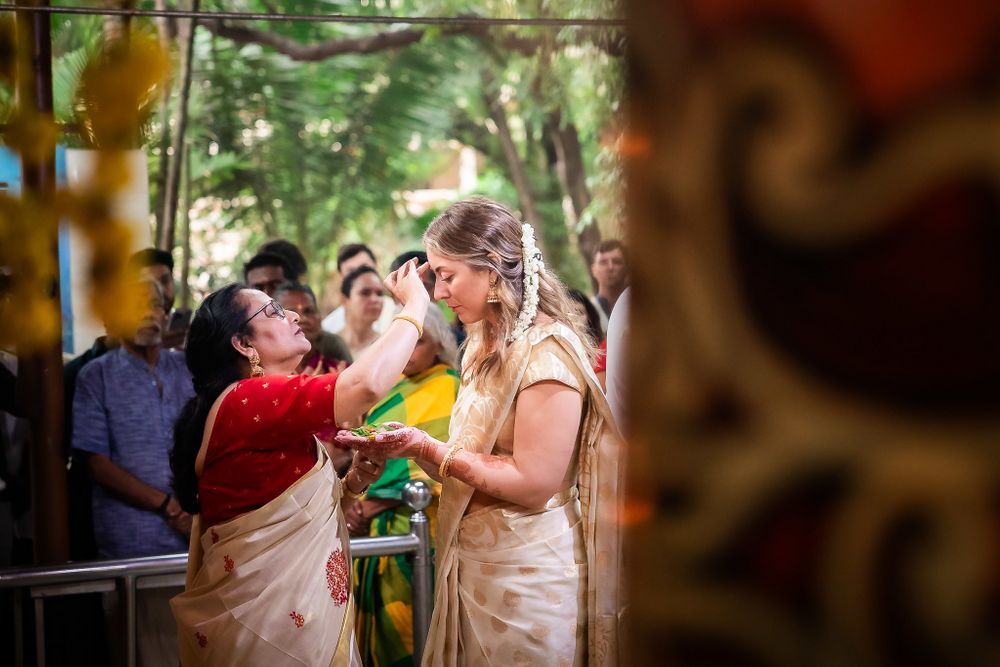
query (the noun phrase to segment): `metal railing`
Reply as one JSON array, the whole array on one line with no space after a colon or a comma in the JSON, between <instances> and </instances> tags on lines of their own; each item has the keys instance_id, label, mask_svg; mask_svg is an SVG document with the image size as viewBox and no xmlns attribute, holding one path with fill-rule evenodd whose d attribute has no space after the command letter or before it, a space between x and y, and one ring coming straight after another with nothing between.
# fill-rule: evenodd
<instances>
[{"instance_id":1,"label":"metal railing","mask_svg":"<svg viewBox=\"0 0 1000 667\"><path fill-rule=\"evenodd\" d=\"M44 600L48 598L88 593L119 591L123 598L126 627L125 638L125 657L129 667L136 665L136 590L184 586L187 563L187 553L140 558L72 563L58 566L0 569L0 589L14 589L15 651L15 665L24 665L23 608L23 591L27 590L35 605L35 637L37 665L45 665ZM412 554L413 642L415 664L420 664L429 627L433 602L431 548L428 518L424 510L432 501L432 495L425 482L413 481L405 485L402 494L403 502L412 509L409 534L380 537L353 538L349 541L353 558L405 554Z\"/></svg>"}]
</instances>

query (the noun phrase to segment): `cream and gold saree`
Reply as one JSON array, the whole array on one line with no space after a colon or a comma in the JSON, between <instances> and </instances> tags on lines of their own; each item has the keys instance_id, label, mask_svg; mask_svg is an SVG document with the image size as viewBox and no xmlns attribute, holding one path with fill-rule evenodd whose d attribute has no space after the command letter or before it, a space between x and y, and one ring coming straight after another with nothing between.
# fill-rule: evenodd
<instances>
[{"instance_id":1,"label":"cream and gold saree","mask_svg":"<svg viewBox=\"0 0 1000 667\"><path fill-rule=\"evenodd\" d=\"M507 420L530 364L546 362L532 350L546 340L555 340L584 380L584 414L580 433L576 484L551 498L544 507L530 509L506 503L464 514L475 489L450 477L443 482L438 518L435 607L423 661L426 667L469 665L617 665L619 661L621 523L620 498L623 471L619 464L620 439L607 403L577 336L566 326L555 323L530 328L525 339L514 344L506 364L485 383L463 383L452 414L450 441L476 453L493 453L499 431Z\"/></svg>"},{"instance_id":2,"label":"cream and gold saree","mask_svg":"<svg viewBox=\"0 0 1000 667\"><path fill-rule=\"evenodd\" d=\"M279 496L258 509L202 531L196 515L190 545L186 591L170 601L178 628L180 658L183 665L230 665L275 667L279 665L360 666L353 632L354 614L348 532L340 508L341 484L323 447L319 446L317 464Z\"/></svg>"}]
</instances>

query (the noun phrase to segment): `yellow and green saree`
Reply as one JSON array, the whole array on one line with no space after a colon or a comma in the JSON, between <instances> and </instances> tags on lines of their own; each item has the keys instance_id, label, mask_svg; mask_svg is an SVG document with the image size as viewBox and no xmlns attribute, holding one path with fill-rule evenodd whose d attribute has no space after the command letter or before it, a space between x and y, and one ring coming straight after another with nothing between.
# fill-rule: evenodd
<instances>
[{"instance_id":1,"label":"yellow and green saree","mask_svg":"<svg viewBox=\"0 0 1000 667\"><path fill-rule=\"evenodd\" d=\"M413 665L412 606L412 577L410 563L406 555L355 559L355 591L357 606L356 629L358 643L363 662L370 667L393 667ZM458 373L444 364L438 364L415 376L403 378L369 413L368 424L396 421L416 427L443 441L447 441L451 411L461 382ZM440 485L429 477L415 462L407 459L390 459L381 478L369 487L368 498L400 500L403 486L411 480L422 480L430 486L436 498L439 494ZM371 519L370 536L406 534L409 530L410 510L404 504L384 511ZM433 540L437 505L436 501L427 510Z\"/></svg>"}]
</instances>

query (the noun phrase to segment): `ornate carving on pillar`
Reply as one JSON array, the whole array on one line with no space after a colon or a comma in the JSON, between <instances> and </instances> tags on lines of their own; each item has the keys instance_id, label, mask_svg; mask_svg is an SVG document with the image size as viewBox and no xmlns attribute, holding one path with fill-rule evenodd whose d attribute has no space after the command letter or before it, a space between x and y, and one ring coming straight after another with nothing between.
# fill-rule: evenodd
<instances>
[{"instance_id":1,"label":"ornate carving on pillar","mask_svg":"<svg viewBox=\"0 0 1000 667\"><path fill-rule=\"evenodd\" d=\"M995 0L940 3L873 0L866 3L728 0L670 2L634 0L625 4L630 18L630 128L624 140L630 196L629 236L633 250L632 445L633 537L629 554L631 650L639 663L683 665L996 664L1000 577L1000 189L1000 99L996 48L1000 16Z\"/></svg>"}]
</instances>

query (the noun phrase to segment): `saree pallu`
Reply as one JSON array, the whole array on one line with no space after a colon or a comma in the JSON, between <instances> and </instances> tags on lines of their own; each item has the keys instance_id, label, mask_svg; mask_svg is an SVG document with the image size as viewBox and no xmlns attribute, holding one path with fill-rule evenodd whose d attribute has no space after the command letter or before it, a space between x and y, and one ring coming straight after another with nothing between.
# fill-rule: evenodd
<instances>
[{"instance_id":1,"label":"saree pallu","mask_svg":"<svg viewBox=\"0 0 1000 667\"><path fill-rule=\"evenodd\" d=\"M460 525L458 539L458 583L456 599L450 601L459 611L462 641L458 648L458 664L469 666L496 665L528 665L570 667L583 664L586 640L586 552L577 490L573 488L554 497L539 511L504 505L487 507L465 516Z\"/></svg>"},{"instance_id":2,"label":"saree pallu","mask_svg":"<svg viewBox=\"0 0 1000 667\"><path fill-rule=\"evenodd\" d=\"M170 601L178 628L179 651L182 665L230 665L275 667L281 665L361 666L353 634L353 598L351 594L349 537L340 507L341 484L325 451L319 444L317 464L279 496L262 507L201 532L200 517L196 516L192 532L185 592Z\"/></svg>"},{"instance_id":3,"label":"saree pallu","mask_svg":"<svg viewBox=\"0 0 1000 667\"><path fill-rule=\"evenodd\" d=\"M474 586L470 592L465 577L476 576L470 552L483 557L484 552L470 546L470 531L482 520L478 513L464 514L475 489L451 477L443 481L438 517L435 605L423 663L425 667L457 667L465 662L495 665L561 664L559 660L606 667L620 664L620 636L624 609L621 580L622 497L624 469L621 465L621 440L608 405L579 338L565 325L554 323L529 328L525 338L512 344L504 364L486 381L464 383L453 410L449 442L477 454L490 454L500 428L513 406L534 346L551 337L570 355L585 378L584 412L579 434L579 469L577 483L580 522L574 523L565 515L578 505L568 502L562 516L547 505L546 512L504 515L503 525L495 516L489 520L506 539L523 542L523 547L504 550L507 583L513 581L513 568L544 596L550 584L563 605L570 597L562 591L574 589L575 611L567 607L557 616L563 621L576 613L578 622L570 621L575 638L571 650L564 629L540 639L531 635L538 612L536 597L524 614L506 600L481 590L478 600ZM561 646L553 653L533 649L503 657L504 632L487 635L468 616L503 623L509 633L514 626L526 645L537 641L543 646ZM557 536L547 536L541 530L554 530L547 522L559 522ZM523 589L511 590L522 595L509 597L524 605ZM550 577L562 566L564 579ZM468 652L478 645L483 649L478 656ZM557 554L552 547L557 544L568 550ZM469 598L480 608L470 613ZM576 643L578 631L584 637L582 646ZM532 579L542 573L543 560L546 579Z\"/></svg>"},{"instance_id":4,"label":"saree pallu","mask_svg":"<svg viewBox=\"0 0 1000 667\"><path fill-rule=\"evenodd\" d=\"M405 555L361 558L355 561L355 592L357 604L356 632L362 661L369 667L407 667L413 664L413 633L412 570L409 557ZM438 364L415 376L402 380L369 413L367 423L375 424L387 421L395 421L415 426L439 439L446 440L451 411L458 390L459 378L454 370L443 364ZM410 481L419 480L427 483L436 500L425 510L429 517L432 540L436 525L437 498L441 486L429 477L415 462L405 459L389 459L381 477L368 488L368 498L400 500L403 486ZM370 536L408 534L411 509L401 505L379 513L371 521Z\"/></svg>"}]
</instances>

